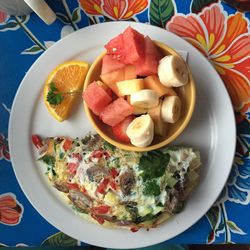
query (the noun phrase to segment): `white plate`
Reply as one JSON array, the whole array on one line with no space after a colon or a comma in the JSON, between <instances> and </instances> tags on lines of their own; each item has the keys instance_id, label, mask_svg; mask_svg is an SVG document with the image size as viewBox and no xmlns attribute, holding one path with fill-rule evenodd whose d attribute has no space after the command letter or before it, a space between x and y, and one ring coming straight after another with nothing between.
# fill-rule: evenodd
<instances>
[{"instance_id":1,"label":"white plate","mask_svg":"<svg viewBox=\"0 0 250 250\"><path fill-rule=\"evenodd\" d=\"M169 239L183 232L200 219L212 205L220 193L229 175L234 155L236 134L234 115L230 100L222 81L212 66L194 47L175 35L163 29L145 24L128 22L109 22L88 27L75 32L57 43L45 52L34 64L30 69L23 80L17 92L12 108L9 126L9 143L13 166L20 185L30 201L40 214L49 222L63 232L83 242L103 247L116 248L135 248L149 246ZM191 146L200 150L202 159L202 179L197 189L190 198L183 212L175 216L166 223L148 232L143 230L133 233L123 230L112 230L84 221L75 214L48 184L44 175L44 169L37 166L35 153L30 139L32 134L38 134L44 136L57 136L64 135L74 137L81 137L92 128L86 118L81 104L71 119L62 123L57 122L47 111L42 99L42 90L44 81L52 69L66 60L79 59L91 62L103 50L103 46L106 42L125 29L129 25L158 41L164 42L173 48L190 52L188 62L197 85L197 101L196 108L189 126L181 136L176 140L175 144Z\"/></svg>"}]
</instances>

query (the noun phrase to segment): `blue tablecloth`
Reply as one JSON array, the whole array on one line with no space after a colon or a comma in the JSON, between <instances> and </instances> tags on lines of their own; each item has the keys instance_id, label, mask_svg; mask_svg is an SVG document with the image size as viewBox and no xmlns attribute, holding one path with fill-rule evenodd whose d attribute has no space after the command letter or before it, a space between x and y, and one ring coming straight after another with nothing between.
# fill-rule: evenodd
<instances>
[{"instance_id":1,"label":"blue tablecloth","mask_svg":"<svg viewBox=\"0 0 250 250\"><path fill-rule=\"evenodd\" d=\"M130 20L147 23L158 26L171 31L182 37L199 49L219 73L225 84L234 106L237 126L237 148L234 164L228 181L218 201L200 221L180 235L166 242L170 244L175 243L199 244L222 243L250 243L250 153L250 85L249 81L250 75L250 54L249 13L241 13L224 3L214 0L150 0L123 0L119 1L105 0L69 0L51 1L47 2L57 14L57 19L52 25L48 26L35 14L24 16L9 16L0 10L0 169L0 245L16 246L25 245L31 246L50 245L57 245L64 246L85 244L77 241L60 232L41 217L31 205L20 188L14 174L8 148L8 124L12 102L21 81L28 69L37 58L54 43L70 33L88 25L115 20Z\"/></svg>"}]
</instances>

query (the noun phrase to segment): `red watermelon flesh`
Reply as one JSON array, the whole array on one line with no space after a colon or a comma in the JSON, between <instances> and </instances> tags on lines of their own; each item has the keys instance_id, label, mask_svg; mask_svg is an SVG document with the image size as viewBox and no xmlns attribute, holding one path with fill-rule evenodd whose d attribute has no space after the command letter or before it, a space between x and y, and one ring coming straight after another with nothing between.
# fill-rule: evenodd
<instances>
[{"instance_id":1,"label":"red watermelon flesh","mask_svg":"<svg viewBox=\"0 0 250 250\"><path fill-rule=\"evenodd\" d=\"M104 47L106 48L107 52L108 55L112 55L113 58L122 62L124 61L124 46L123 35L122 33L120 34L109 41Z\"/></svg>"},{"instance_id":2,"label":"red watermelon flesh","mask_svg":"<svg viewBox=\"0 0 250 250\"><path fill-rule=\"evenodd\" d=\"M146 36L144 42L145 40L145 57L141 59L137 64L136 62L136 69L137 75L142 76L146 76L150 75L157 74L159 61L162 57L161 53L160 52L157 48L153 41L147 36Z\"/></svg>"},{"instance_id":3,"label":"red watermelon flesh","mask_svg":"<svg viewBox=\"0 0 250 250\"><path fill-rule=\"evenodd\" d=\"M107 55L107 54L103 57L102 62L102 69L101 74L104 74L109 73L116 70L123 68L126 65L120 61L116 59L113 59L115 58L111 55Z\"/></svg>"},{"instance_id":4,"label":"red watermelon flesh","mask_svg":"<svg viewBox=\"0 0 250 250\"><path fill-rule=\"evenodd\" d=\"M125 31L109 41L105 46L106 50L107 50L107 54L111 55L116 59L120 61L125 64L133 64L139 61L141 59L140 58L144 57L144 36L129 26Z\"/></svg>"},{"instance_id":5,"label":"red watermelon flesh","mask_svg":"<svg viewBox=\"0 0 250 250\"><path fill-rule=\"evenodd\" d=\"M100 115L100 117L104 123L111 126L115 126L127 117L133 113L133 108L127 101L122 98L118 98L107 106Z\"/></svg>"},{"instance_id":6,"label":"red watermelon flesh","mask_svg":"<svg viewBox=\"0 0 250 250\"><path fill-rule=\"evenodd\" d=\"M144 36L137 31L133 29L130 27L129 27L124 31L123 36L125 51L125 59L124 63L129 64L133 64L137 62L142 58L144 57Z\"/></svg>"},{"instance_id":7,"label":"red watermelon flesh","mask_svg":"<svg viewBox=\"0 0 250 250\"><path fill-rule=\"evenodd\" d=\"M104 110L106 106L112 102L112 99L110 95L101 87L94 81L94 82L89 85L83 93L83 98L87 105L95 115L100 115L103 110Z\"/></svg>"}]
</instances>

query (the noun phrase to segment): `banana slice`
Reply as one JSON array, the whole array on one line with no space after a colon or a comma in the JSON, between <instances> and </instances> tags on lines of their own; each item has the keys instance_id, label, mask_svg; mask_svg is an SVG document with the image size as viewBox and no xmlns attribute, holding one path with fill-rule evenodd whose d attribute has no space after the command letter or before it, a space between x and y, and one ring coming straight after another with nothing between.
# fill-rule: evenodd
<instances>
[{"instance_id":1,"label":"banana slice","mask_svg":"<svg viewBox=\"0 0 250 250\"><path fill-rule=\"evenodd\" d=\"M131 79L133 80L128 80L120 81L116 82L116 87L118 90L118 96L122 96L131 95L131 94L140 90L144 89L144 80L142 79Z\"/></svg>"},{"instance_id":2,"label":"banana slice","mask_svg":"<svg viewBox=\"0 0 250 250\"><path fill-rule=\"evenodd\" d=\"M140 107L133 106L133 114L137 115L146 114L148 110L149 109L144 108L140 108ZM130 104L131 104L130 100L130 96L126 96L125 98L129 103Z\"/></svg>"},{"instance_id":3,"label":"banana slice","mask_svg":"<svg viewBox=\"0 0 250 250\"><path fill-rule=\"evenodd\" d=\"M129 138L136 143L139 144L140 142L143 143L149 138L151 138L154 133L154 124L152 118L149 116L151 115L145 114L147 115L142 115L136 118L131 122L127 128L126 133Z\"/></svg>"},{"instance_id":4,"label":"banana slice","mask_svg":"<svg viewBox=\"0 0 250 250\"><path fill-rule=\"evenodd\" d=\"M161 114L162 102L162 100L160 100L158 106L148 110L148 113L151 117L154 123L154 132L156 135L160 135L164 137L166 135L167 129L167 123L163 121Z\"/></svg>"},{"instance_id":5,"label":"banana slice","mask_svg":"<svg viewBox=\"0 0 250 250\"><path fill-rule=\"evenodd\" d=\"M179 119L181 112L181 101L179 97L177 96L168 96L164 98L161 109L161 116L164 122L174 123Z\"/></svg>"},{"instance_id":6,"label":"banana slice","mask_svg":"<svg viewBox=\"0 0 250 250\"><path fill-rule=\"evenodd\" d=\"M131 144L137 147L144 147L148 146L152 143L154 136L153 132L149 137L144 138L144 140L134 140L132 139L130 140Z\"/></svg>"},{"instance_id":7,"label":"banana slice","mask_svg":"<svg viewBox=\"0 0 250 250\"><path fill-rule=\"evenodd\" d=\"M170 56L166 56L160 60L158 68L158 75L161 83L166 86L169 87L179 87L184 85L188 83L188 69L186 64L185 61L181 58L177 56L169 55Z\"/></svg>"},{"instance_id":8,"label":"banana slice","mask_svg":"<svg viewBox=\"0 0 250 250\"><path fill-rule=\"evenodd\" d=\"M152 108L158 105L159 101L159 98L156 92L156 91L149 89L145 89L138 91L131 94L130 98L130 102L132 106L134 106L147 109L150 108Z\"/></svg>"}]
</instances>

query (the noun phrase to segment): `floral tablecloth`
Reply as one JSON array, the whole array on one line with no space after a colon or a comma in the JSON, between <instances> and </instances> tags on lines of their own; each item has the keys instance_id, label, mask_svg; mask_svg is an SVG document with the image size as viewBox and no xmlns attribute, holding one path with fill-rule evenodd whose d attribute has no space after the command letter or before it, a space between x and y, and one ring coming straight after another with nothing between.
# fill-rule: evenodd
<instances>
[{"instance_id":1,"label":"floral tablecloth","mask_svg":"<svg viewBox=\"0 0 250 250\"><path fill-rule=\"evenodd\" d=\"M178 243L192 244L231 243L250 243L250 150L250 55L249 13L242 13L224 3L214 0L119 0L55 0L47 1L57 15L57 19L52 25L48 26L33 13L26 16L10 16L0 10L0 245L16 246L25 245L31 246L50 245L57 245L64 246L84 244L60 232L41 217L29 202L20 188L13 171L8 146L8 124L12 103L16 92L22 79L34 61L46 50L57 41L80 28L97 23L118 20L130 20L159 26L182 37L198 49L211 63L221 76L231 98L235 111L237 127L237 147L233 167L228 181L218 200L205 216L196 224L180 235L166 242L167 244Z\"/></svg>"}]
</instances>

